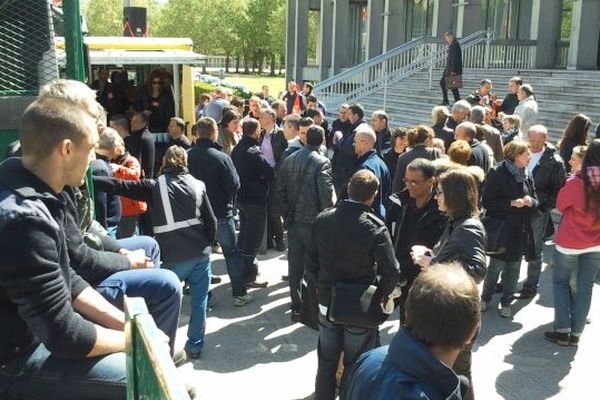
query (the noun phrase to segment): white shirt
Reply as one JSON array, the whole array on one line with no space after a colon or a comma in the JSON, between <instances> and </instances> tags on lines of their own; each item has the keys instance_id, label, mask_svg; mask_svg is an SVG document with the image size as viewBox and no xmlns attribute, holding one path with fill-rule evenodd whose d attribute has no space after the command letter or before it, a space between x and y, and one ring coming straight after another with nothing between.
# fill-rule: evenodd
<instances>
[{"instance_id":1,"label":"white shirt","mask_svg":"<svg viewBox=\"0 0 600 400\"><path fill-rule=\"evenodd\" d=\"M545 146L540 152L536 153L531 152L531 158L529 162L527 167L530 173L533 175L533 170L535 167L539 162L545 150Z\"/></svg>"}]
</instances>

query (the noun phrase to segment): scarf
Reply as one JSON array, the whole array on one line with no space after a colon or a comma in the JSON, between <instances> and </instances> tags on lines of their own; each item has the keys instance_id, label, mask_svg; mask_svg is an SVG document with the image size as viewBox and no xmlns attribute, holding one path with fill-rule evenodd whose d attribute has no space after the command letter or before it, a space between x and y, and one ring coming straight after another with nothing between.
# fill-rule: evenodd
<instances>
[{"instance_id":1,"label":"scarf","mask_svg":"<svg viewBox=\"0 0 600 400\"><path fill-rule=\"evenodd\" d=\"M591 186L594 191L597 191L600 187L600 166L588 166L586 169L586 173L589 180Z\"/></svg>"},{"instance_id":2,"label":"scarf","mask_svg":"<svg viewBox=\"0 0 600 400\"><path fill-rule=\"evenodd\" d=\"M523 183L526 179L528 175L528 171L526 167L522 168L517 167L513 161L506 159L504 161L504 165L506 166L508 170L518 183Z\"/></svg>"}]
</instances>

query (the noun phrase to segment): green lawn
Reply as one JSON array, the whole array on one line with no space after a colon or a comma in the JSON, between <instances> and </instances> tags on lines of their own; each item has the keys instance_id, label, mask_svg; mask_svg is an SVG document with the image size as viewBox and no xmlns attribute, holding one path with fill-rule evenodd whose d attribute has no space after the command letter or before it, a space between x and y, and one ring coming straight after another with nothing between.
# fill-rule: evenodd
<instances>
[{"instance_id":1,"label":"green lawn","mask_svg":"<svg viewBox=\"0 0 600 400\"><path fill-rule=\"evenodd\" d=\"M270 96L277 97L283 91L286 89L285 80L284 76L277 76L273 77L268 75L254 75L232 74L225 74L225 79L230 82L243 84L254 93L256 92L260 92L263 85L269 85L270 89Z\"/></svg>"}]
</instances>

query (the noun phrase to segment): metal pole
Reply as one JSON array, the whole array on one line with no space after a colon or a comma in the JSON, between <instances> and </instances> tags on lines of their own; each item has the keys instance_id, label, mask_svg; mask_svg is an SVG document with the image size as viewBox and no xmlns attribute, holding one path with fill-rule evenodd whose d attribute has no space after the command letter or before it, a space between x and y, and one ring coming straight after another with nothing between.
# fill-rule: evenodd
<instances>
[{"instance_id":1,"label":"metal pole","mask_svg":"<svg viewBox=\"0 0 600 400\"><path fill-rule=\"evenodd\" d=\"M64 0L63 5L65 32L65 44L67 60L67 77L74 80L85 81L85 73L84 56L83 41L81 29L81 21L79 0Z\"/></svg>"},{"instance_id":2,"label":"metal pole","mask_svg":"<svg viewBox=\"0 0 600 400\"><path fill-rule=\"evenodd\" d=\"M85 70L84 55L83 40L81 28L81 17L79 0L63 0L63 10L65 30L65 48L67 59L67 78L84 82L85 80ZM86 176L86 184L90 199L94 199L94 188L91 168L88 168ZM94 213L93 207L91 212Z\"/></svg>"}]
</instances>

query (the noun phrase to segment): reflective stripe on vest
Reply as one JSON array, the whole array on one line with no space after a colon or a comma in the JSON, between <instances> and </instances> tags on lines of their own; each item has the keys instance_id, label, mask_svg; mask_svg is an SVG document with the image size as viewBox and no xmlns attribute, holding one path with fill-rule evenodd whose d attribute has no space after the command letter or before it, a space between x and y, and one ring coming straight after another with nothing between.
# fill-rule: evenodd
<instances>
[{"instance_id":1,"label":"reflective stripe on vest","mask_svg":"<svg viewBox=\"0 0 600 400\"><path fill-rule=\"evenodd\" d=\"M181 229L202 224L200 217L200 213L199 209L202 203L202 198L199 192L203 189L200 185L196 185L196 182L191 182L187 179L185 183L192 183L192 189L193 189L197 207L196 212L197 217L191 219L175 222L171 205L169 200L167 184L165 175L161 175L157 179L159 186L159 191L163 210L165 215L166 223L165 225L153 226L154 233L158 234L172 232Z\"/></svg>"}]
</instances>

